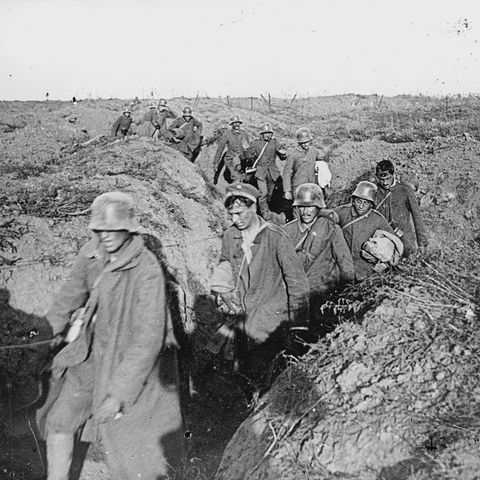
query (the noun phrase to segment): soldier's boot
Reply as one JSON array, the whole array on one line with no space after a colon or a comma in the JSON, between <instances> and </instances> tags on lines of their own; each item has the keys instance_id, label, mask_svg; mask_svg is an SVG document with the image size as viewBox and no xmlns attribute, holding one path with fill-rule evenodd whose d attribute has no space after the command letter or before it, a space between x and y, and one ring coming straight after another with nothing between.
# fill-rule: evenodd
<instances>
[{"instance_id":1,"label":"soldier's boot","mask_svg":"<svg viewBox=\"0 0 480 480\"><path fill-rule=\"evenodd\" d=\"M47 454L47 461L48 469L47 480L68 480L70 467L71 466L74 441L74 436L70 433L49 433L46 440Z\"/></svg>"}]
</instances>

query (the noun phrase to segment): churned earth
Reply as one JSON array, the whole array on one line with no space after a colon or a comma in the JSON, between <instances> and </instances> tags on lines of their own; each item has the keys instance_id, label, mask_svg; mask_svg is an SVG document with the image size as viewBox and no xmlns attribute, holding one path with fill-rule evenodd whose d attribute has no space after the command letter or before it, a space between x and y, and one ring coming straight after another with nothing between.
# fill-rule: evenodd
<instances>
[{"instance_id":1,"label":"churned earth","mask_svg":"<svg viewBox=\"0 0 480 480\"><path fill-rule=\"evenodd\" d=\"M52 298L66 276L79 248L87 238L88 207L95 196L107 190L122 190L134 196L147 243L161 261L169 280L169 296L182 349L181 359L183 406L188 457L184 475L186 479L301 478L422 479L432 478L473 479L480 469L478 399L479 370L476 294L480 237L478 99L473 97L444 100L419 97L348 96L287 100L274 99L271 106L261 99L198 99L194 114L204 122L204 148L194 166L163 142L134 137L124 142L109 138L109 128L125 104L120 100L84 100L75 105L67 102L0 102L0 304L0 345L24 344L49 338L50 332L44 317ZM414 186L430 233L430 251L425 259L412 259L384 277L374 279L331 299L325 312L337 319L338 328L317 343L303 358L292 362L266 395L253 405L247 404L243 380L232 375L230 367L204 349L219 319L208 295L208 276L218 257L222 230L229 224L220 201L225 184L211 185L216 141L233 113L240 115L249 134L256 135L262 122L268 121L290 149L294 146L294 132L299 126L310 125L333 173L331 205L345 202L356 180L369 177L376 162L388 158L398 165L401 178ZM48 346L34 349L0 350L0 478L34 480L45 477L45 452L35 430L33 401L38 397L37 378L48 357ZM81 480L108 479L100 446L94 446L77 463L76 474ZM175 111L194 103L194 99L176 98L170 102ZM147 105L146 100L133 111L137 122Z\"/></svg>"}]
</instances>

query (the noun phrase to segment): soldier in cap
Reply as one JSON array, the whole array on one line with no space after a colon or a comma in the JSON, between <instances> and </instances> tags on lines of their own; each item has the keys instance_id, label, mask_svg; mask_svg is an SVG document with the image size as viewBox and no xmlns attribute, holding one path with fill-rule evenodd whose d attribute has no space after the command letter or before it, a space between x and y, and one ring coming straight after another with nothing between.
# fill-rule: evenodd
<instances>
[{"instance_id":1,"label":"soldier in cap","mask_svg":"<svg viewBox=\"0 0 480 480\"><path fill-rule=\"evenodd\" d=\"M414 191L409 185L400 181L396 178L394 165L390 160L385 160L378 163L376 167L376 172L378 189L376 199L377 204L376 209L383 214L392 227L401 238L405 248L404 253L407 256L416 252L418 247L422 253L425 253L428 242L428 236L427 232ZM412 221L415 228L415 232L412 227Z\"/></svg>"},{"instance_id":2,"label":"soldier in cap","mask_svg":"<svg viewBox=\"0 0 480 480\"><path fill-rule=\"evenodd\" d=\"M193 117L192 109L189 107L183 107L182 116L174 120L168 129L172 136L170 140L178 151L179 150L187 159L193 162L199 154L202 138L202 131L203 127L200 121Z\"/></svg>"},{"instance_id":3,"label":"soldier in cap","mask_svg":"<svg viewBox=\"0 0 480 480\"><path fill-rule=\"evenodd\" d=\"M122 139L124 139L126 135L130 134L132 121L131 112L130 108L125 107L123 111L121 116L116 120L112 126L112 136L114 137L121 136Z\"/></svg>"},{"instance_id":4,"label":"soldier in cap","mask_svg":"<svg viewBox=\"0 0 480 480\"><path fill-rule=\"evenodd\" d=\"M296 191L293 205L296 211L296 219L286 224L283 228L288 235L295 250L300 259L308 277L310 289L310 310L311 326L314 330L318 328L322 318L320 308L329 293L341 286L353 283L354 279L354 267L352 257L342 231L336 221L337 217L331 211L327 211L323 193L319 185L310 183L300 185Z\"/></svg>"},{"instance_id":5,"label":"soldier in cap","mask_svg":"<svg viewBox=\"0 0 480 480\"><path fill-rule=\"evenodd\" d=\"M167 477L173 467L182 460L182 437L177 434L182 428L177 381L177 375L173 333L165 296L165 282L162 270L155 256L147 250L139 233L140 227L135 218L133 202L129 196L120 192L108 192L94 199L89 227L93 236L81 249L68 279L59 292L46 316L59 343L66 339L66 343L53 360L51 382L46 402L37 413L38 426L47 446L48 480L67 480L72 457L75 435L80 432L82 441L103 441L112 478L154 480Z\"/></svg>"},{"instance_id":6,"label":"soldier in cap","mask_svg":"<svg viewBox=\"0 0 480 480\"><path fill-rule=\"evenodd\" d=\"M275 186L280 177L280 172L276 163L277 156L281 160L285 160L287 156L285 148L277 139L273 137L273 130L270 123L266 123L261 126L260 137L252 142L245 155L250 158L250 164L247 173L252 173L255 179L258 188L261 194L259 201L261 211L263 217L268 212Z\"/></svg>"},{"instance_id":7,"label":"soldier in cap","mask_svg":"<svg viewBox=\"0 0 480 480\"><path fill-rule=\"evenodd\" d=\"M157 104L152 100L147 111L143 117L142 123L138 131L139 136L145 136L151 138L153 138L160 126L158 117Z\"/></svg>"},{"instance_id":8,"label":"soldier in cap","mask_svg":"<svg viewBox=\"0 0 480 480\"><path fill-rule=\"evenodd\" d=\"M258 384L269 381L267 374L271 360L285 347L288 331L298 323L306 322L308 313L308 282L304 271L286 234L280 228L265 221L257 215L257 202L261 192L251 185L237 182L228 186L226 190L225 205L233 224L224 232L220 262L229 262L232 271L234 288L229 295L235 295L244 315L243 321L238 327L237 343L242 369Z\"/></svg>"},{"instance_id":9,"label":"soldier in cap","mask_svg":"<svg viewBox=\"0 0 480 480\"><path fill-rule=\"evenodd\" d=\"M340 206L333 210L338 216L339 220L339 224L343 231L344 236L353 258L356 280L362 280L374 273L374 264L366 260L362 254L362 250L364 245L374 234L379 229L395 236L394 231L383 215L374 209L377 190L376 184L366 181L359 182L351 196L351 203Z\"/></svg>"},{"instance_id":10,"label":"soldier in cap","mask_svg":"<svg viewBox=\"0 0 480 480\"><path fill-rule=\"evenodd\" d=\"M235 115L230 118L229 124L231 128L225 131L220 140L214 159L214 184L216 184L222 168L222 162L228 170L226 177L232 181L239 181L243 178L242 167L242 160L245 149L248 147L250 141L247 132L240 128L242 121L238 115ZM226 147L227 151L222 155Z\"/></svg>"}]
</instances>

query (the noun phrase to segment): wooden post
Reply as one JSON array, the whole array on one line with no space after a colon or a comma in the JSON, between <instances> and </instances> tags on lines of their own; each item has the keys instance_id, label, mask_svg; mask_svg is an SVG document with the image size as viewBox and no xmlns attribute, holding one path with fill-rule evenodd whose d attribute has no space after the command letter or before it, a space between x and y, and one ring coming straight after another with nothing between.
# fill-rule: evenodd
<instances>
[{"instance_id":1,"label":"wooden post","mask_svg":"<svg viewBox=\"0 0 480 480\"><path fill-rule=\"evenodd\" d=\"M297 93L295 93L295 94L291 100L288 107L290 109L295 100L297 96Z\"/></svg>"},{"instance_id":2,"label":"wooden post","mask_svg":"<svg viewBox=\"0 0 480 480\"><path fill-rule=\"evenodd\" d=\"M449 111L448 113L449 106L448 97L448 96L447 94L445 97L445 108L447 118L448 116Z\"/></svg>"},{"instance_id":3,"label":"wooden post","mask_svg":"<svg viewBox=\"0 0 480 480\"><path fill-rule=\"evenodd\" d=\"M383 101L384 96L382 93L382 95L379 102L377 106L377 108L381 108L380 107Z\"/></svg>"},{"instance_id":4,"label":"wooden post","mask_svg":"<svg viewBox=\"0 0 480 480\"><path fill-rule=\"evenodd\" d=\"M272 110L271 103L271 96L269 92L268 94L268 100L269 108L270 112Z\"/></svg>"},{"instance_id":5,"label":"wooden post","mask_svg":"<svg viewBox=\"0 0 480 480\"><path fill-rule=\"evenodd\" d=\"M199 94L198 91L194 102L194 108L198 107L197 106L197 103L199 99Z\"/></svg>"},{"instance_id":6,"label":"wooden post","mask_svg":"<svg viewBox=\"0 0 480 480\"><path fill-rule=\"evenodd\" d=\"M253 97L250 97L250 107L252 111L253 109Z\"/></svg>"},{"instance_id":7,"label":"wooden post","mask_svg":"<svg viewBox=\"0 0 480 480\"><path fill-rule=\"evenodd\" d=\"M266 103L268 104L268 102L264 96L262 95L264 94L260 94L261 97L265 102Z\"/></svg>"},{"instance_id":8,"label":"wooden post","mask_svg":"<svg viewBox=\"0 0 480 480\"><path fill-rule=\"evenodd\" d=\"M230 100L228 94L227 96L227 104L230 109Z\"/></svg>"}]
</instances>

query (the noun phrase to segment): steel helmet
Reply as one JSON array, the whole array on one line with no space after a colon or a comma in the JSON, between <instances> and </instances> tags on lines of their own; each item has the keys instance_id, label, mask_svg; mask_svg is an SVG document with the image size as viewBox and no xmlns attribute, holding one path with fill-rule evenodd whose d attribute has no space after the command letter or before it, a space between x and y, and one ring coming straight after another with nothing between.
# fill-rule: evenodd
<instances>
[{"instance_id":1,"label":"steel helmet","mask_svg":"<svg viewBox=\"0 0 480 480\"><path fill-rule=\"evenodd\" d=\"M367 200L375 204L375 200L377 191L377 186L369 181L360 181L351 196Z\"/></svg>"},{"instance_id":2,"label":"steel helmet","mask_svg":"<svg viewBox=\"0 0 480 480\"><path fill-rule=\"evenodd\" d=\"M130 196L122 192L108 192L100 195L94 199L91 209L92 209L91 219L88 228L94 231L118 231L125 230L134 233L138 232L140 227L135 218L135 214L134 203Z\"/></svg>"},{"instance_id":3,"label":"steel helmet","mask_svg":"<svg viewBox=\"0 0 480 480\"><path fill-rule=\"evenodd\" d=\"M167 102L166 100L162 98L162 100L161 98L158 102L158 106L167 106Z\"/></svg>"},{"instance_id":4,"label":"steel helmet","mask_svg":"<svg viewBox=\"0 0 480 480\"><path fill-rule=\"evenodd\" d=\"M192 116L192 110L191 108L187 106L188 107L184 107L182 113L185 116Z\"/></svg>"},{"instance_id":5,"label":"steel helmet","mask_svg":"<svg viewBox=\"0 0 480 480\"><path fill-rule=\"evenodd\" d=\"M260 134L267 133L273 133L273 130L270 123L266 123L262 125L261 128Z\"/></svg>"},{"instance_id":6,"label":"steel helmet","mask_svg":"<svg viewBox=\"0 0 480 480\"><path fill-rule=\"evenodd\" d=\"M295 194L293 206L314 206L320 208L325 208L326 206L324 195L320 186L316 184L312 183L306 183L301 185L296 189Z\"/></svg>"},{"instance_id":7,"label":"steel helmet","mask_svg":"<svg viewBox=\"0 0 480 480\"><path fill-rule=\"evenodd\" d=\"M229 125L231 125L235 123L243 123L239 116L237 115L233 115L230 119Z\"/></svg>"},{"instance_id":8,"label":"steel helmet","mask_svg":"<svg viewBox=\"0 0 480 480\"><path fill-rule=\"evenodd\" d=\"M124 107L122 114L123 113L129 113L131 114L132 112L130 108L128 107Z\"/></svg>"},{"instance_id":9,"label":"steel helmet","mask_svg":"<svg viewBox=\"0 0 480 480\"><path fill-rule=\"evenodd\" d=\"M296 138L298 143L305 143L309 142L313 140L313 137L309 129L305 127L300 127L296 132Z\"/></svg>"}]
</instances>

